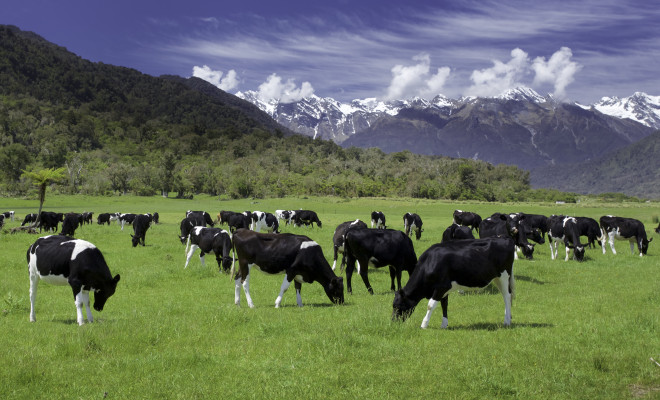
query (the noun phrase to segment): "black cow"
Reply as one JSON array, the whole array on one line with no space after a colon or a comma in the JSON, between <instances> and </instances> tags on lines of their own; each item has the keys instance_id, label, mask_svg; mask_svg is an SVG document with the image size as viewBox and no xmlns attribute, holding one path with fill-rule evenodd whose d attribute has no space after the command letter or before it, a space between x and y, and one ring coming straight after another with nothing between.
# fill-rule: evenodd
<instances>
[{"instance_id":1,"label":"black cow","mask_svg":"<svg viewBox=\"0 0 660 400\"><path fill-rule=\"evenodd\" d=\"M660 223L657 228L655 230L656 233L660 234Z\"/></svg>"},{"instance_id":2,"label":"black cow","mask_svg":"<svg viewBox=\"0 0 660 400\"><path fill-rule=\"evenodd\" d=\"M410 236L411 232L415 233L416 240L419 240L421 237L421 233L423 232L422 225L423 224L421 218L418 214L412 213L406 213L403 217L405 231L406 235Z\"/></svg>"},{"instance_id":3,"label":"black cow","mask_svg":"<svg viewBox=\"0 0 660 400\"><path fill-rule=\"evenodd\" d=\"M440 301L443 313L442 329L448 327L447 309L448 305L448 296L451 292L483 288L493 281L502 294L505 305L504 326L511 325L511 303L515 296L515 282L512 269L514 260L515 243L510 237L450 241L433 245L420 256L417 266L404 288L396 293L393 303L393 320L406 320L422 298L430 299L427 307L427 311L420 328L427 328L432 312Z\"/></svg>"},{"instance_id":4,"label":"black cow","mask_svg":"<svg viewBox=\"0 0 660 400\"><path fill-rule=\"evenodd\" d=\"M159 214L158 212L154 212L152 215L152 219L153 223L158 224L159 224Z\"/></svg>"},{"instance_id":5,"label":"black cow","mask_svg":"<svg viewBox=\"0 0 660 400\"><path fill-rule=\"evenodd\" d=\"M125 224L133 224L135 219L136 219L137 214L131 213L122 213L118 215L118 223L121 227L122 232L123 231Z\"/></svg>"},{"instance_id":6,"label":"black cow","mask_svg":"<svg viewBox=\"0 0 660 400\"><path fill-rule=\"evenodd\" d=\"M333 236L333 249L334 249L332 270L334 271L336 268L336 264L338 257L338 252L344 254L344 249L345 235L349 229L356 229L367 228L367 224L358 219L354 221L348 221L340 224L336 229ZM344 270L345 261L345 257L342 257L342 263L341 261L340 271Z\"/></svg>"},{"instance_id":7,"label":"black cow","mask_svg":"<svg viewBox=\"0 0 660 400\"><path fill-rule=\"evenodd\" d=\"M229 255L232 248L232 244L230 235L227 231L217 228L208 228L200 226L195 226L189 234L190 251L187 243L186 248L186 262L183 268L187 268L188 264L194 253L199 247L200 251L200 260L203 266L205 266L204 255L212 252L215 254L220 272L229 272L230 267L233 260Z\"/></svg>"},{"instance_id":8,"label":"black cow","mask_svg":"<svg viewBox=\"0 0 660 400\"><path fill-rule=\"evenodd\" d=\"M469 226L472 230L476 230L478 234L482 220L481 216L477 213L459 210L455 210L453 214L453 223L464 226Z\"/></svg>"},{"instance_id":9,"label":"black cow","mask_svg":"<svg viewBox=\"0 0 660 400\"><path fill-rule=\"evenodd\" d=\"M72 289L77 313L77 323L82 326L84 322L82 308L84 303L86 310L87 320L93 323L93 316L90 308L89 295L90 290L94 292L94 309L101 312L107 299L115 293L116 287L121 275L117 275L113 278L102 254L99 249L89 242L60 235L53 235L37 239L29 248L27 252L27 258L30 280L30 322L36 322L35 305L39 278L54 285L64 285L69 284Z\"/></svg>"},{"instance_id":10,"label":"black cow","mask_svg":"<svg viewBox=\"0 0 660 400\"><path fill-rule=\"evenodd\" d=\"M23 226L29 223L33 223L37 221L38 214L34 213L31 213L26 215L21 225L22 226Z\"/></svg>"},{"instance_id":11,"label":"black cow","mask_svg":"<svg viewBox=\"0 0 660 400\"><path fill-rule=\"evenodd\" d=\"M235 276L235 304L240 306L240 289L242 285L249 308L254 307L249 291L249 276L251 268L254 264L263 272L271 274L286 273L278 296L275 302L275 308L279 307L284 293L289 287L291 282L295 281L296 294L298 306L302 307L302 301L300 292L303 282L311 283L315 281L320 283L329 299L336 304L344 304L344 295L343 278L336 276L324 256L321 247L307 236L288 234L276 234L260 233L240 228L233 236L234 253L238 259L239 266ZM234 276L235 265L233 264L231 272Z\"/></svg>"},{"instance_id":12,"label":"black cow","mask_svg":"<svg viewBox=\"0 0 660 400\"><path fill-rule=\"evenodd\" d=\"M550 225L549 218L543 215L523 213L519 213L520 216L524 216L523 225L534 230L538 230L540 233L543 240L536 241L540 244L543 244L545 241L545 234L550 230ZM533 238L530 239L534 240Z\"/></svg>"},{"instance_id":13,"label":"black cow","mask_svg":"<svg viewBox=\"0 0 660 400\"><path fill-rule=\"evenodd\" d=\"M548 235L551 240L551 257L553 260L558 256L557 243L560 239L564 242L566 249L566 254L565 261L569 260L571 249L574 253L574 258L579 261L583 261L585 252L585 248L580 242L580 234L576 219L573 217L564 217L563 219L553 218L551 226ZM554 240L554 250L552 243Z\"/></svg>"},{"instance_id":14,"label":"black cow","mask_svg":"<svg viewBox=\"0 0 660 400\"><path fill-rule=\"evenodd\" d=\"M232 233L239 229L249 229L252 221L251 217L243 214L235 213L229 217L228 224L229 228Z\"/></svg>"},{"instance_id":15,"label":"black cow","mask_svg":"<svg viewBox=\"0 0 660 400\"><path fill-rule=\"evenodd\" d=\"M39 218L39 223L40 233L42 229L48 231L57 232L59 227L59 222L62 222L64 218L64 213L58 213L52 212L42 211Z\"/></svg>"},{"instance_id":16,"label":"black cow","mask_svg":"<svg viewBox=\"0 0 660 400\"><path fill-rule=\"evenodd\" d=\"M636 242L640 256L647 254L649 244L653 239L648 240L645 228L642 222L636 219L611 216L604 216L600 218L600 225L603 233L602 250L605 255L605 237L607 237L612 251L615 255L614 240L628 240L630 243L631 254L634 254L634 246Z\"/></svg>"},{"instance_id":17,"label":"black cow","mask_svg":"<svg viewBox=\"0 0 660 400\"><path fill-rule=\"evenodd\" d=\"M204 211L194 211L188 210L186 213L186 217L188 217L192 215L201 215L208 226L212 227L214 226L214 222L211 217L209 213Z\"/></svg>"},{"instance_id":18,"label":"black cow","mask_svg":"<svg viewBox=\"0 0 660 400\"><path fill-rule=\"evenodd\" d=\"M412 240L401 231L388 229L354 229L348 231L345 236L344 252L346 259L347 287L348 293L352 293L351 280L356 261L358 262L358 272L362 278L369 293L374 294L368 279L368 269L370 265L376 268L389 266L391 281L391 291L395 290L394 281L396 276L398 290L401 288L401 279L402 271L406 270L410 276L414 269L417 259Z\"/></svg>"},{"instance_id":19,"label":"black cow","mask_svg":"<svg viewBox=\"0 0 660 400\"><path fill-rule=\"evenodd\" d=\"M61 234L68 236L75 236L75 231L79 226L81 214L73 213L67 213L64 218L62 226Z\"/></svg>"},{"instance_id":20,"label":"black cow","mask_svg":"<svg viewBox=\"0 0 660 400\"><path fill-rule=\"evenodd\" d=\"M230 211L221 210L217 215L217 221L221 224L227 224L231 216L237 214L236 212Z\"/></svg>"},{"instance_id":21,"label":"black cow","mask_svg":"<svg viewBox=\"0 0 660 400\"><path fill-rule=\"evenodd\" d=\"M457 240L471 239L475 239L473 235L471 227L459 225L454 223L448 227L443 233L441 242Z\"/></svg>"},{"instance_id":22,"label":"black cow","mask_svg":"<svg viewBox=\"0 0 660 400\"><path fill-rule=\"evenodd\" d=\"M135 234L131 235L132 239L132 246L135 247L139 244L145 247L145 239L146 233L150 226L152 222L152 216L149 214L139 214L134 217L133 223L133 228Z\"/></svg>"},{"instance_id":23,"label":"black cow","mask_svg":"<svg viewBox=\"0 0 660 400\"><path fill-rule=\"evenodd\" d=\"M597 242L599 246L602 246L602 232L599 225L598 221L592 218L588 217L575 217L578 229L580 236L587 236L587 245L591 248L595 247L594 242Z\"/></svg>"},{"instance_id":24,"label":"black cow","mask_svg":"<svg viewBox=\"0 0 660 400\"><path fill-rule=\"evenodd\" d=\"M82 218L82 223L91 224L92 224L93 218L93 212L84 212L81 214Z\"/></svg>"},{"instance_id":25,"label":"black cow","mask_svg":"<svg viewBox=\"0 0 660 400\"><path fill-rule=\"evenodd\" d=\"M252 225L251 229L259 233L263 229L270 233L279 233L279 225L278 218L273 215L274 214L258 211L254 211L251 215L252 221Z\"/></svg>"},{"instance_id":26,"label":"black cow","mask_svg":"<svg viewBox=\"0 0 660 400\"><path fill-rule=\"evenodd\" d=\"M519 247L526 258L531 260L533 258L534 244L530 244L527 240L525 229L521 226L521 222L525 220L525 215L510 214L494 213L493 215L483 220L479 225L478 231L481 238L500 236L510 236L514 241L515 245ZM514 259L518 259L516 251L514 252Z\"/></svg>"},{"instance_id":27,"label":"black cow","mask_svg":"<svg viewBox=\"0 0 660 400\"><path fill-rule=\"evenodd\" d=\"M371 216L371 228L384 229L386 229L386 219L384 213L379 211L372 211Z\"/></svg>"},{"instance_id":28,"label":"black cow","mask_svg":"<svg viewBox=\"0 0 660 400\"><path fill-rule=\"evenodd\" d=\"M297 210L292 218L294 226L299 227L303 225L308 226L313 226L314 222L318 226L316 227L321 228L322 224L318 217L316 212L309 210Z\"/></svg>"}]
</instances>

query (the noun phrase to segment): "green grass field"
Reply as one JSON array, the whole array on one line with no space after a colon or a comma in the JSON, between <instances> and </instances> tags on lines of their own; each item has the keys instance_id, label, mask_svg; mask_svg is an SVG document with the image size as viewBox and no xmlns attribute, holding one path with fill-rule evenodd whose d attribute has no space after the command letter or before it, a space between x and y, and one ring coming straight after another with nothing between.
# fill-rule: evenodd
<instances>
[{"instance_id":1,"label":"green grass field","mask_svg":"<svg viewBox=\"0 0 660 400\"><path fill-rule=\"evenodd\" d=\"M39 283L35 323L29 323L29 284L25 250L38 236L22 233L11 235L6 230L18 225L26 213L37 211L37 200L0 199L0 211L15 210L19 220L7 223L0 238L0 350L0 399L266 398L271 399L311 398L366 399L437 398L546 398L585 399L660 398L660 367L650 359L660 360L660 240L652 220L660 214L660 204L517 204L463 203L402 199L370 199L348 200L330 198L221 201L208 197L186 200L126 196L103 198L48 195L44 208L49 211L104 212L159 212L162 223L149 229L145 247L131 248L130 227L86 225L76 231L76 237L96 244L102 250L113 274L122 274L116 294L108 301L103 312L94 312L95 322L78 327L71 289ZM213 255L207 256L204 268L196 255L184 271L184 246L177 240L179 223L188 209L209 211L214 216L221 210L315 209L323 223L322 229L284 227L284 231L308 235L322 246L327 259L332 264L332 235L338 223L359 218L368 223L371 210L383 210L392 229L403 229L402 216L407 211L419 213L425 224L421 241L413 241L418 255L440 240L455 208L474 211L485 217L496 211L589 216L612 214L640 219L653 239L647 257L631 256L627 242L616 242L618 254L588 248L585 262L564 261L563 245L558 260L551 261L548 245L537 245L534 261L520 260L514 264L517 294L512 308L513 326L503 328L504 306L501 295L493 288L463 295L451 294L449 301L449 329L440 329L442 312L439 306L426 331L419 328L427 306L424 299L407 322L391 322L393 293L389 291L388 269L371 269L369 275L376 294L371 297L357 275L353 278L353 291L343 306L332 306L318 283L302 286L303 308L297 308L293 286L284 296L282 309L273 308L283 277L254 272L250 284L256 308L248 309L241 291L242 307L234 306L234 287L229 275L219 273Z\"/></svg>"}]
</instances>

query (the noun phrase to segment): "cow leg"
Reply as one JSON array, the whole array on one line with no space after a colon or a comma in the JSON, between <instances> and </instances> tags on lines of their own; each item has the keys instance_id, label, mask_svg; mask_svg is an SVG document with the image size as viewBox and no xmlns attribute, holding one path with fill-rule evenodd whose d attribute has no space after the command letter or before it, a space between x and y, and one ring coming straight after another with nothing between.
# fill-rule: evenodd
<instances>
[{"instance_id":1,"label":"cow leg","mask_svg":"<svg viewBox=\"0 0 660 400\"><path fill-rule=\"evenodd\" d=\"M605 248L606 242L607 236L608 236L606 231L603 229L602 231L601 229L602 237L601 235L602 240L600 241L602 248L602 253L605 254L606 254L606 246Z\"/></svg>"},{"instance_id":2,"label":"cow leg","mask_svg":"<svg viewBox=\"0 0 660 400\"><path fill-rule=\"evenodd\" d=\"M368 277L368 267L360 269L359 273L362 278L363 282L364 282L366 287L370 294L374 295L374 292L369 282ZM364 264L368 266L368 262Z\"/></svg>"},{"instance_id":3,"label":"cow leg","mask_svg":"<svg viewBox=\"0 0 660 400\"><path fill-rule=\"evenodd\" d=\"M301 292L302 284L297 280L295 280L294 284L296 291L296 295L297 303L298 307L303 307L303 305L301 296Z\"/></svg>"},{"instance_id":4,"label":"cow leg","mask_svg":"<svg viewBox=\"0 0 660 400\"><path fill-rule=\"evenodd\" d=\"M200 248L200 261L202 266L205 267L205 254Z\"/></svg>"},{"instance_id":5,"label":"cow leg","mask_svg":"<svg viewBox=\"0 0 660 400\"><path fill-rule=\"evenodd\" d=\"M355 268L355 259L351 257L350 256L346 264L346 273L347 289L347 293L352 294L352 275Z\"/></svg>"},{"instance_id":6,"label":"cow leg","mask_svg":"<svg viewBox=\"0 0 660 400\"><path fill-rule=\"evenodd\" d=\"M332 247L334 248L333 261L332 270L335 271L338 255L338 248L336 245Z\"/></svg>"},{"instance_id":7,"label":"cow leg","mask_svg":"<svg viewBox=\"0 0 660 400\"><path fill-rule=\"evenodd\" d=\"M402 272L396 268L392 266L389 266L389 268L391 279L391 291L395 291L394 283L396 277L397 284L397 288L396 290L401 290L401 280Z\"/></svg>"},{"instance_id":8,"label":"cow leg","mask_svg":"<svg viewBox=\"0 0 660 400\"><path fill-rule=\"evenodd\" d=\"M427 308L427 312L422 322L421 327L422 329L426 329L428 327L431 315L432 315L434 309L437 307L438 301L431 298L428 303ZM446 297L439 302L443 303L443 312L443 316L446 312L446 307L444 303L446 303ZM446 328L445 321L446 318L443 317L443 324L442 328Z\"/></svg>"},{"instance_id":9,"label":"cow leg","mask_svg":"<svg viewBox=\"0 0 660 400\"><path fill-rule=\"evenodd\" d=\"M510 277L507 271L503 271L500 277L496 277L493 281L502 294L505 305L505 309L504 326L510 326L511 322L511 302L512 296L509 290L510 281Z\"/></svg>"},{"instance_id":10,"label":"cow leg","mask_svg":"<svg viewBox=\"0 0 660 400\"><path fill-rule=\"evenodd\" d=\"M37 291L37 287L39 278L38 275L30 273L30 278L30 322L35 322L36 320L35 306Z\"/></svg>"},{"instance_id":11,"label":"cow leg","mask_svg":"<svg viewBox=\"0 0 660 400\"><path fill-rule=\"evenodd\" d=\"M515 246L514 253L514 260L518 260L518 246Z\"/></svg>"},{"instance_id":12,"label":"cow leg","mask_svg":"<svg viewBox=\"0 0 660 400\"><path fill-rule=\"evenodd\" d=\"M89 291L83 291L81 292L82 296L82 300L84 305L85 305L87 318L88 322L92 323L93 322L93 318L92 313L90 306Z\"/></svg>"},{"instance_id":13,"label":"cow leg","mask_svg":"<svg viewBox=\"0 0 660 400\"><path fill-rule=\"evenodd\" d=\"M275 308L279 308L280 305L282 300L283 295L291 284L291 281L289 281L287 276L285 276L282 283L279 295L276 299L275 304Z\"/></svg>"},{"instance_id":14,"label":"cow leg","mask_svg":"<svg viewBox=\"0 0 660 400\"><path fill-rule=\"evenodd\" d=\"M251 270L253 264L248 264L248 274L242 284L243 289L248 305L251 309L255 307L250 295L249 290L249 281L250 275L249 271Z\"/></svg>"},{"instance_id":15,"label":"cow leg","mask_svg":"<svg viewBox=\"0 0 660 400\"><path fill-rule=\"evenodd\" d=\"M616 251L614 247L614 232L610 232L609 235L609 244L611 249L614 255L615 254L616 256Z\"/></svg>"},{"instance_id":16,"label":"cow leg","mask_svg":"<svg viewBox=\"0 0 660 400\"><path fill-rule=\"evenodd\" d=\"M635 245L634 241L631 240L630 243L631 255L634 255L634 245ZM640 254L641 256L641 252L640 250Z\"/></svg>"},{"instance_id":17,"label":"cow leg","mask_svg":"<svg viewBox=\"0 0 660 400\"><path fill-rule=\"evenodd\" d=\"M565 242L565 246L566 252L565 261L568 261L569 259L569 257L571 250L568 244L566 243Z\"/></svg>"},{"instance_id":18,"label":"cow leg","mask_svg":"<svg viewBox=\"0 0 660 400\"><path fill-rule=\"evenodd\" d=\"M194 253L194 252L200 247L194 244L191 244L190 249L188 252L184 269L187 268L188 265ZM201 255L200 257L202 257Z\"/></svg>"},{"instance_id":19,"label":"cow leg","mask_svg":"<svg viewBox=\"0 0 660 400\"><path fill-rule=\"evenodd\" d=\"M82 288L75 296L75 303L77 315L77 322L79 326L83 326L84 322L82 307L84 302L84 298Z\"/></svg>"}]
</instances>

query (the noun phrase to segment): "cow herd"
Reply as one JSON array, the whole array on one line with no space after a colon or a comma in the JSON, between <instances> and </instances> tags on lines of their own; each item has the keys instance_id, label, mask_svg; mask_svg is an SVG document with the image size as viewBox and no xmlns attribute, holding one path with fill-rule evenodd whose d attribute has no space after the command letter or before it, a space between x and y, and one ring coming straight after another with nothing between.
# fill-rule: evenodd
<instances>
[{"instance_id":1,"label":"cow herd","mask_svg":"<svg viewBox=\"0 0 660 400\"><path fill-rule=\"evenodd\" d=\"M633 254L636 246L640 256L647 254L650 241L641 220L604 215L598 222L591 218L559 215L546 216L522 213L496 213L484 219L476 213L457 210L453 213L453 223L443 231L441 243L433 245L417 257L411 238L412 233L418 241L423 233L421 216L413 213L403 214L403 231L387 228L384 212L374 211L371 215L371 229L360 219L339 223L333 234L333 265L327 262L320 245L308 236L280 232L280 224L323 227L317 213L310 210L277 210L274 214L258 211L232 212L222 210L214 221L206 211L187 211L179 226L179 241L186 245L184 269L199 248L202 266L205 254L214 253L220 272L230 273L234 280L235 304L240 305L241 287L249 307L254 307L249 288L250 272L254 267L267 274L285 274L275 304L276 308L280 306L284 293L293 281L298 306L302 306L302 283L319 282L332 304L344 304L344 278L335 274L338 256L342 254L339 272L346 270L346 293L353 294L352 277L357 270L369 294L375 293L368 279L368 269L388 266L391 279L390 290L395 292L392 316L393 320L405 320L423 298L430 299L421 327L428 327L431 314L439 302L443 308L442 328L448 327L447 309L449 293L482 288L493 282L503 296L505 307L504 326L511 324L511 303L515 295L513 264L520 251L525 258L532 259L535 245L549 242L552 260L558 256L558 243L563 243L566 250L565 262L571 258L583 262L586 248L600 245L605 255L607 242L615 255L614 240L628 240ZM92 222L92 213L62 214L43 212L39 218L29 213L22 225L39 220L39 228L57 232L58 223L63 222L61 234L39 238L28 248L27 257L30 280L31 321L35 321L36 282L41 279L53 284L68 285L73 289L78 324L83 324L83 304L89 323L93 321L89 300L89 290L95 293L95 310L101 311L106 301L115 291L120 275L112 276L102 254L93 244L73 237L79 225ZM158 221L158 214L136 214L104 213L98 215L97 224L118 223L123 231L125 224L133 224L132 246L145 245L145 235L151 224ZM15 216L13 212L0 214L0 223ZM408 282L402 287L402 271L408 272ZM214 225L228 225L228 231ZM660 225L654 232L660 233Z\"/></svg>"}]
</instances>

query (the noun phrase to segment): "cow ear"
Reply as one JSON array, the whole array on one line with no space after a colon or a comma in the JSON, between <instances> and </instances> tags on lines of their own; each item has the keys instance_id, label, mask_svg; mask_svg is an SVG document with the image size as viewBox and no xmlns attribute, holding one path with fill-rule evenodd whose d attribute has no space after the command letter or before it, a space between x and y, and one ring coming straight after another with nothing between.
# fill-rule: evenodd
<instances>
[{"instance_id":1,"label":"cow ear","mask_svg":"<svg viewBox=\"0 0 660 400\"><path fill-rule=\"evenodd\" d=\"M120 276L118 273L113 279L114 282L116 283L120 281Z\"/></svg>"},{"instance_id":2,"label":"cow ear","mask_svg":"<svg viewBox=\"0 0 660 400\"><path fill-rule=\"evenodd\" d=\"M507 219L507 218L505 214L500 214L500 219L504 220L505 222Z\"/></svg>"}]
</instances>

